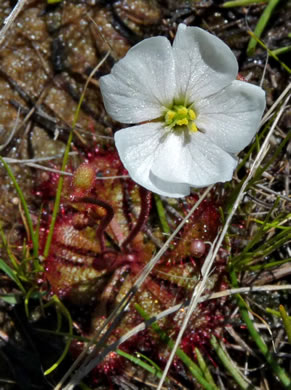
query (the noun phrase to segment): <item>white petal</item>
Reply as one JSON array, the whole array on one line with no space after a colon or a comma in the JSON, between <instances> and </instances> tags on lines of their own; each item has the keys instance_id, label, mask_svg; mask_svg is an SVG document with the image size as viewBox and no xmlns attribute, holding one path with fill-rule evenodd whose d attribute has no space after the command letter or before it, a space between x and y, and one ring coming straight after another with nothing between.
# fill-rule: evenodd
<instances>
[{"instance_id":1,"label":"white petal","mask_svg":"<svg viewBox=\"0 0 291 390\"><path fill-rule=\"evenodd\" d=\"M184 197L190 194L190 187L188 184L178 183L174 183L162 180L151 172L150 173L149 177L151 185L148 189L160 195L169 197L176 198Z\"/></svg>"},{"instance_id":2,"label":"white petal","mask_svg":"<svg viewBox=\"0 0 291 390\"><path fill-rule=\"evenodd\" d=\"M265 93L261 88L245 82L234 80L232 84L216 94L213 95L198 102L195 108L198 115L196 122L198 129L204 130L206 135L210 139L224 150L230 153L237 153L246 147L250 142L258 129L259 125L265 106Z\"/></svg>"},{"instance_id":3,"label":"white petal","mask_svg":"<svg viewBox=\"0 0 291 390\"><path fill-rule=\"evenodd\" d=\"M124 58L115 64L110 74L100 78L100 87L103 97L106 110L112 118L123 123L138 123L157 118L163 115L166 106L169 106L172 102L175 90L175 75L174 62L172 48L169 41L164 37L153 37L142 41L130 49Z\"/></svg>"},{"instance_id":4,"label":"white petal","mask_svg":"<svg viewBox=\"0 0 291 390\"><path fill-rule=\"evenodd\" d=\"M175 197L182 197L188 195L190 191L189 185L173 183L158 178L150 172L153 163L160 151L161 144L160 140L164 133L164 129L161 127L161 123L154 122L123 129L115 133L115 142L120 158L132 179L136 182L149 190L164 196Z\"/></svg>"},{"instance_id":5,"label":"white petal","mask_svg":"<svg viewBox=\"0 0 291 390\"><path fill-rule=\"evenodd\" d=\"M173 48L176 67L176 81L177 85L176 98L183 100L186 95L186 103L193 103L202 98L210 95L224 88L234 80L238 72L238 66L236 58L230 49L223 41L211 34L197 27L187 27L183 24L180 24L173 44Z\"/></svg>"},{"instance_id":6,"label":"white petal","mask_svg":"<svg viewBox=\"0 0 291 390\"><path fill-rule=\"evenodd\" d=\"M152 168L152 172L158 177L164 180L175 183L183 183L195 187L204 187L214 183L227 181L231 180L237 161L229 154L224 151L213 143L211 143L203 133L197 132L191 135L186 131L184 135L179 132L172 132L165 138L159 149L159 153L153 163Z\"/></svg>"}]
</instances>

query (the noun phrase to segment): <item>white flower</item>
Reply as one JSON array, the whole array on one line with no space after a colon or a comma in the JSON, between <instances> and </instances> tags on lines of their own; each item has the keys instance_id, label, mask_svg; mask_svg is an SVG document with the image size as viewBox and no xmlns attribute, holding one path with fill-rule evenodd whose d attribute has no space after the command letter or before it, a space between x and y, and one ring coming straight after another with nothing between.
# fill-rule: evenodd
<instances>
[{"instance_id":1,"label":"white flower","mask_svg":"<svg viewBox=\"0 0 291 390\"><path fill-rule=\"evenodd\" d=\"M265 94L261 88L235 79L238 72L238 65L235 57L228 46L215 36L199 28L180 24L173 45L164 37L155 37L144 40L130 49L124 58L114 65L111 74L104 76L99 80L106 110L117 121L130 124L141 123L115 132L115 142L121 159L133 180L148 189L158 194L173 197L182 197L190 194L190 187L203 187L218 182L230 181L237 162L235 155L249 144L257 130L265 105Z\"/></svg>"}]
</instances>

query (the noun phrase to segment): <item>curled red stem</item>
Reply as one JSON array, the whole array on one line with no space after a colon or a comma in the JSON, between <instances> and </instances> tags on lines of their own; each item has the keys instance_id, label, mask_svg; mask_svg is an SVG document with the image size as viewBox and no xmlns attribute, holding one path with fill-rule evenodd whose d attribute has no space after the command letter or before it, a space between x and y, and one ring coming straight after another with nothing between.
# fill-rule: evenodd
<instances>
[{"instance_id":1,"label":"curled red stem","mask_svg":"<svg viewBox=\"0 0 291 390\"><path fill-rule=\"evenodd\" d=\"M122 244L122 248L125 249L128 244L132 241L141 230L144 226L148 218L151 206L151 201L152 197L150 192L141 186L139 189L141 201L141 211L134 227L131 231L128 236Z\"/></svg>"}]
</instances>

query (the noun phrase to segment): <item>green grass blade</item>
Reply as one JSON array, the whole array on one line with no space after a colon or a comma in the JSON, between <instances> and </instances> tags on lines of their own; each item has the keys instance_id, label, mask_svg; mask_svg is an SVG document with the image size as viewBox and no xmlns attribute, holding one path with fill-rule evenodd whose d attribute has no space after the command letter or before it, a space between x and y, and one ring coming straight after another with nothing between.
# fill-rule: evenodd
<instances>
[{"instance_id":1,"label":"green grass blade","mask_svg":"<svg viewBox=\"0 0 291 390\"><path fill-rule=\"evenodd\" d=\"M258 4L266 3L270 0L232 0L234 1L229 1L222 4L222 7L226 8L239 7L244 7L253 5Z\"/></svg>"},{"instance_id":2,"label":"green grass blade","mask_svg":"<svg viewBox=\"0 0 291 390\"><path fill-rule=\"evenodd\" d=\"M259 271L266 270L271 268L278 267L283 264L291 262L291 258L285 258L287 259L276 261L271 261L267 263L256 265L248 267L249 270L254 271Z\"/></svg>"},{"instance_id":3,"label":"green grass blade","mask_svg":"<svg viewBox=\"0 0 291 390\"><path fill-rule=\"evenodd\" d=\"M253 390L256 388L247 382L244 379L241 374L235 366L222 346L217 340L214 335L212 335L211 340L211 344L217 354L221 362L231 375L242 390Z\"/></svg>"},{"instance_id":4,"label":"green grass blade","mask_svg":"<svg viewBox=\"0 0 291 390\"><path fill-rule=\"evenodd\" d=\"M26 202L22 191L18 184L14 175L10 167L0 155L0 160L4 166L13 184L21 202L24 212L25 216L28 226L33 246L33 254L35 259L34 262L35 269L37 270L39 266L39 263L37 259L38 257L38 241L34 231L32 222L27 203Z\"/></svg>"},{"instance_id":5,"label":"green grass blade","mask_svg":"<svg viewBox=\"0 0 291 390\"><path fill-rule=\"evenodd\" d=\"M250 31L248 31L249 35L258 43L268 52L269 56L273 57L290 75L291 73L291 69L283 62L279 59L277 55L264 44L255 34Z\"/></svg>"},{"instance_id":6,"label":"green grass blade","mask_svg":"<svg viewBox=\"0 0 291 390\"><path fill-rule=\"evenodd\" d=\"M290 50L291 52L291 46L287 46L273 50L272 51L275 56L276 56L288 53Z\"/></svg>"},{"instance_id":7,"label":"green grass blade","mask_svg":"<svg viewBox=\"0 0 291 390\"><path fill-rule=\"evenodd\" d=\"M284 327L286 331L289 343L291 343L291 322L290 318L289 318L284 306L282 305L280 305L279 308L280 313L283 321Z\"/></svg>"},{"instance_id":8,"label":"green grass blade","mask_svg":"<svg viewBox=\"0 0 291 390\"><path fill-rule=\"evenodd\" d=\"M264 30L274 10L278 4L280 0L270 0L268 4L260 17L258 22L254 31L254 35L258 38L260 38L262 33ZM247 55L249 56L253 55L257 44L257 40L252 36L249 42L247 49Z\"/></svg>"},{"instance_id":9,"label":"green grass blade","mask_svg":"<svg viewBox=\"0 0 291 390\"><path fill-rule=\"evenodd\" d=\"M64 180L64 176L60 176L59 178L54 206L52 215L51 224L50 222L49 232L47 237L43 254L45 258L48 256L53 236L54 228L59 210L60 204L63 185ZM73 134L73 130L72 130L69 135L65 150L64 157L62 163L61 171L65 171L67 165Z\"/></svg>"},{"instance_id":10,"label":"green grass blade","mask_svg":"<svg viewBox=\"0 0 291 390\"><path fill-rule=\"evenodd\" d=\"M162 371L160 368L158 369L147 363L143 361L137 357L131 355L119 349L115 352L117 352L117 354L123 357L124 357L133 363L139 366L147 371L153 375L157 376L160 379L162 376Z\"/></svg>"},{"instance_id":11,"label":"green grass blade","mask_svg":"<svg viewBox=\"0 0 291 390\"><path fill-rule=\"evenodd\" d=\"M23 294L24 292L25 295L26 291L18 277L16 271L9 267L3 259L0 259L0 270L2 270L10 279L14 281L22 292Z\"/></svg>"},{"instance_id":12,"label":"green grass blade","mask_svg":"<svg viewBox=\"0 0 291 390\"><path fill-rule=\"evenodd\" d=\"M259 228L257 232L253 238L249 242L246 246L242 252L242 257L259 242L262 238L265 233L265 227L266 225L269 221L272 216L272 214L278 205L280 200L281 199L277 198L272 207L269 211L265 218L262 225Z\"/></svg>"},{"instance_id":13,"label":"green grass blade","mask_svg":"<svg viewBox=\"0 0 291 390\"><path fill-rule=\"evenodd\" d=\"M154 193L154 198L157 211L161 225L163 232L167 234L171 233L170 228L167 221L165 210L163 204L159 195L155 194Z\"/></svg>"},{"instance_id":14,"label":"green grass blade","mask_svg":"<svg viewBox=\"0 0 291 390\"><path fill-rule=\"evenodd\" d=\"M273 309L267 307L266 310L266 312L275 316L278 318L282 318L280 312ZM291 320L291 316L288 316L288 319Z\"/></svg>"},{"instance_id":15,"label":"green grass blade","mask_svg":"<svg viewBox=\"0 0 291 390\"><path fill-rule=\"evenodd\" d=\"M54 295L52 298L53 301L56 305L58 310L58 307L67 319L69 326L69 337L66 342L65 347L63 352L59 358L56 363L55 363L48 369L44 372L45 376L49 374L53 371L59 366L66 356L69 350L71 343L73 335L73 324L72 319L70 313L67 309L62 303L57 296Z\"/></svg>"},{"instance_id":16,"label":"green grass blade","mask_svg":"<svg viewBox=\"0 0 291 390\"><path fill-rule=\"evenodd\" d=\"M20 268L14 255L10 249L5 235L2 228L1 223L0 224L0 234L3 244L8 255L11 263L13 266L16 272L20 272L19 271Z\"/></svg>"},{"instance_id":17,"label":"green grass blade","mask_svg":"<svg viewBox=\"0 0 291 390\"><path fill-rule=\"evenodd\" d=\"M280 366L275 358L270 352L268 347L265 343L256 329L253 322L250 318L248 312L248 308L240 294L236 294L237 301L240 311L241 316L243 319L253 340L256 344L258 348L273 371L276 374L284 388L290 390L291 388L291 381L288 375L284 369ZM232 285L235 288L239 287L236 276L235 271L231 269L230 274Z\"/></svg>"},{"instance_id":18,"label":"green grass blade","mask_svg":"<svg viewBox=\"0 0 291 390\"><path fill-rule=\"evenodd\" d=\"M234 269L240 270L243 268L248 267L248 269L250 265L249 263L254 261L258 258L263 258L270 255L273 252L287 243L291 238L291 233L290 228L288 232L282 231L274 236L270 239L266 241L253 251L249 252L242 257L238 256L232 260L231 264L236 268Z\"/></svg>"},{"instance_id":19,"label":"green grass blade","mask_svg":"<svg viewBox=\"0 0 291 390\"><path fill-rule=\"evenodd\" d=\"M195 348L195 351L197 359L199 366L202 371L204 376L207 380L213 387L214 389L219 390L219 389L216 385L209 369L203 357L198 348Z\"/></svg>"},{"instance_id":20,"label":"green grass blade","mask_svg":"<svg viewBox=\"0 0 291 390\"><path fill-rule=\"evenodd\" d=\"M30 314L29 311L29 300L32 294L35 290L35 286L31 287L25 296L24 303L24 305L26 316L28 319Z\"/></svg>"},{"instance_id":21,"label":"green grass blade","mask_svg":"<svg viewBox=\"0 0 291 390\"><path fill-rule=\"evenodd\" d=\"M0 294L0 300L1 300L11 305L15 305L21 303L22 299L22 296L19 294L15 294L11 293L9 294Z\"/></svg>"},{"instance_id":22,"label":"green grass blade","mask_svg":"<svg viewBox=\"0 0 291 390\"><path fill-rule=\"evenodd\" d=\"M145 355L139 352L138 351L138 355L144 359L145 360L149 362L152 367L157 368L155 369L161 372L162 372L162 369L152 360Z\"/></svg>"}]
</instances>

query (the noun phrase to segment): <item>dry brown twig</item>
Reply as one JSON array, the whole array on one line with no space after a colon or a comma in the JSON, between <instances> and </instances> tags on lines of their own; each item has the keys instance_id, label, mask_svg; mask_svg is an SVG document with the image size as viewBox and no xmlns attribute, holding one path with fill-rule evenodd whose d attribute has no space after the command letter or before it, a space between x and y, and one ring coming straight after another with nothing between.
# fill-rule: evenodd
<instances>
[{"instance_id":1,"label":"dry brown twig","mask_svg":"<svg viewBox=\"0 0 291 390\"><path fill-rule=\"evenodd\" d=\"M19 0L17 4L15 6L12 11L6 19L5 18L4 25L0 32L0 47L4 40L7 32L8 30L12 25L14 21L17 17L21 11L25 4L27 0Z\"/></svg>"}]
</instances>

